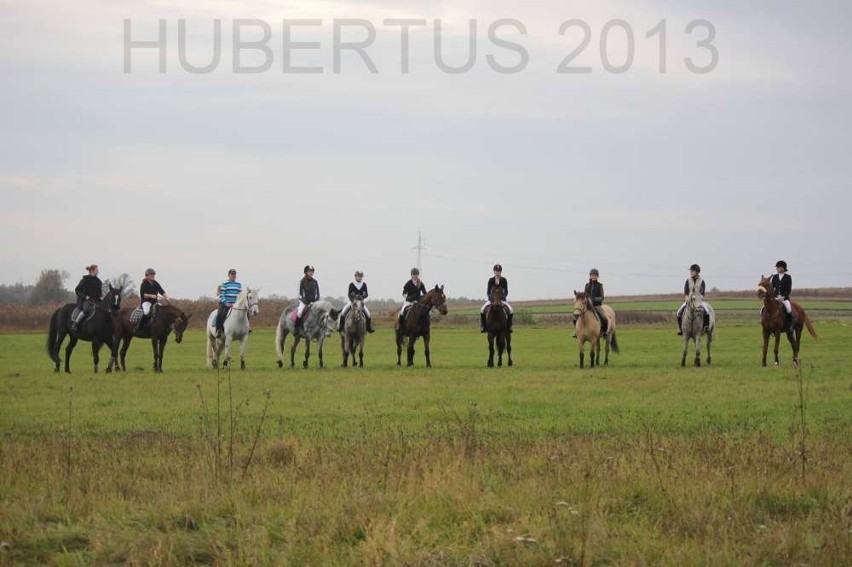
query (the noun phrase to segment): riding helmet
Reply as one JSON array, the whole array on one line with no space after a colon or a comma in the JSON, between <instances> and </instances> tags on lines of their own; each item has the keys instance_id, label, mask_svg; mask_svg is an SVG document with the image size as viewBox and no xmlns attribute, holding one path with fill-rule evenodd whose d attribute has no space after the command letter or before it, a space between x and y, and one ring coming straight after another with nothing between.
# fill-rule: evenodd
<instances>
[{"instance_id":1,"label":"riding helmet","mask_svg":"<svg viewBox=\"0 0 852 567\"><path fill-rule=\"evenodd\" d=\"M498 263L493 266L493 271L500 272L502 272L502 265Z\"/></svg>"},{"instance_id":2,"label":"riding helmet","mask_svg":"<svg viewBox=\"0 0 852 567\"><path fill-rule=\"evenodd\" d=\"M416 268L412 268L409 274L413 276L421 274L419 269L415 267Z\"/></svg>"},{"instance_id":3,"label":"riding helmet","mask_svg":"<svg viewBox=\"0 0 852 567\"><path fill-rule=\"evenodd\" d=\"M363 277L364 275L365 274L361 271L359 270L354 273L355 278L356 277Z\"/></svg>"},{"instance_id":4,"label":"riding helmet","mask_svg":"<svg viewBox=\"0 0 852 567\"><path fill-rule=\"evenodd\" d=\"M145 271L145 276L152 275L156 275L156 273L154 269L152 268L147 268Z\"/></svg>"},{"instance_id":5,"label":"riding helmet","mask_svg":"<svg viewBox=\"0 0 852 567\"><path fill-rule=\"evenodd\" d=\"M237 272L234 268L230 268L232 269L229 269L228 274L236 274Z\"/></svg>"},{"instance_id":6,"label":"riding helmet","mask_svg":"<svg viewBox=\"0 0 852 567\"><path fill-rule=\"evenodd\" d=\"M784 260L780 260L776 263L776 267L778 267L782 268L786 271L788 268L787 269L787 264Z\"/></svg>"},{"instance_id":7,"label":"riding helmet","mask_svg":"<svg viewBox=\"0 0 852 567\"><path fill-rule=\"evenodd\" d=\"M592 268L589 273L589 275L599 276L599 270L596 268Z\"/></svg>"},{"instance_id":8,"label":"riding helmet","mask_svg":"<svg viewBox=\"0 0 852 567\"><path fill-rule=\"evenodd\" d=\"M699 265L697 264L692 264L689 269L690 271L694 271L698 273L700 273L701 269Z\"/></svg>"},{"instance_id":9,"label":"riding helmet","mask_svg":"<svg viewBox=\"0 0 852 567\"><path fill-rule=\"evenodd\" d=\"M310 271L315 271L315 268L311 265L306 265L304 268L303 272L306 274Z\"/></svg>"}]
</instances>

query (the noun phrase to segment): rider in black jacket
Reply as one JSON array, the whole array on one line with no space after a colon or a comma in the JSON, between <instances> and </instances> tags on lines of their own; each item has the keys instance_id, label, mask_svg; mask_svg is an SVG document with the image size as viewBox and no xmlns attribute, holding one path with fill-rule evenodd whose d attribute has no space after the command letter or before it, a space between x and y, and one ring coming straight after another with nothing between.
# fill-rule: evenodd
<instances>
[{"instance_id":1,"label":"rider in black jacket","mask_svg":"<svg viewBox=\"0 0 852 567\"><path fill-rule=\"evenodd\" d=\"M72 323L70 331L75 333L79 324L83 318L94 310L96 303L100 301L102 297L102 282L98 276L99 269L96 263L86 267L87 275L83 276L75 289L75 293L77 297L76 307L80 312Z\"/></svg>"}]
</instances>

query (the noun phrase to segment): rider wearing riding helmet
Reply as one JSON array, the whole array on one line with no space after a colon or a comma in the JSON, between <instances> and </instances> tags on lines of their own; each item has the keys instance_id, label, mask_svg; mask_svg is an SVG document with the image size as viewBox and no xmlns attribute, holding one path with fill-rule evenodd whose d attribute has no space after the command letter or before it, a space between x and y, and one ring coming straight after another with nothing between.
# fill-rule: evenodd
<instances>
[{"instance_id":1,"label":"rider wearing riding helmet","mask_svg":"<svg viewBox=\"0 0 852 567\"><path fill-rule=\"evenodd\" d=\"M488 299L482 307L480 311L480 324L481 322L480 332L486 332L486 316L485 311L490 302L491 295L492 291L495 287L499 287L503 289L503 296L502 305L508 310L508 318L507 322L508 328L508 332L512 333L513 319L513 309L507 300L508 294L508 283L506 279L502 277L502 266L499 264L494 264L493 269L494 276L487 281L487 291L486 296Z\"/></svg>"},{"instance_id":2,"label":"rider wearing riding helmet","mask_svg":"<svg viewBox=\"0 0 852 567\"><path fill-rule=\"evenodd\" d=\"M362 304L366 319L366 330L370 333L376 332L372 325L370 313L366 305L366 301L368 297L368 291L367 284L363 280L364 273L359 270L354 273L355 281L349 284L347 295L350 302L344 306L339 316L339 332L343 332L345 323L345 318L348 312L351 308L351 303L354 299L356 295L360 295L363 303Z\"/></svg>"},{"instance_id":3,"label":"rider wearing riding helmet","mask_svg":"<svg viewBox=\"0 0 852 567\"><path fill-rule=\"evenodd\" d=\"M787 263L783 260L779 260L776 264L776 273L771 278L771 282L777 299L784 307L784 315L785 325L791 333L793 331L793 315L792 308L789 297L792 291L792 278L787 272Z\"/></svg>"},{"instance_id":4,"label":"rider wearing riding helmet","mask_svg":"<svg viewBox=\"0 0 852 567\"><path fill-rule=\"evenodd\" d=\"M689 269L690 277L685 281L684 290L685 300L681 307L677 311L677 315L678 335L683 335L682 326L682 322L683 314L691 295L695 293L699 294L702 298L702 302L701 306L704 312L703 318L705 331L709 333L709 312L703 302L706 288L705 282L700 275L701 267L696 264L692 264Z\"/></svg>"},{"instance_id":5,"label":"rider wearing riding helmet","mask_svg":"<svg viewBox=\"0 0 852 567\"><path fill-rule=\"evenodd\" d=\"M584 291L585 295L590 298L600 324L601 336L606 337L608 333L608 319L605 312L600 308L604 301L604 288L602 283L598 281L600 271L596 268L591 268L589 274L589 281L585 284ZM572 336L576 339L576 330ZM577 321L575 317L574 322L575 328Z\"/></svg>"},{"instance_id":6,"label":"rider wearing riding helmet","mask_svg":"<svg viewBox=\"0 0 852 567\"><path fill-rule=\"evenodd\" d=\"M404 284L403 291L404 300L399 315L399 319L400 325L402 325L406 308L420 300L427 292L426 287L420 279L420 273L419 269L415 267L410 270L411 279Z\"/></svg>"},{"instance_id":7,"label":"rider wearing riding helmet","mask_svg":"<svg viewBox=\"0 0 852 567\"><path fill-rule=\"evenodd\" d=\"M145 270L145 277L140 285L140 299L143 315L137 323L134 329L134 333L138 332L151 315L152 307L157 303L160 296L168 301L170 298L166 292L155 278L156 272L152 267Z\"/></svg>"},{"instance_id":8,"label":"rider wearing riding helmet","mask_svg":"<svg viewBox=\"0 0 852 567\"><path fill-rule=\"evenodd\" d=\"M92 264L86 267L87 274L82 277L75 289L77 300L76 308L81 310L70 327L70 332L76 332L79 324L87 314L91 313L95 309L96 303L100 301L102 297L102 282L98 277L99 270L97 264Z\"/></svg>"},{"instance_id":9,"label":"rider wearing riding helmet","mask_svg":"<svg viewBox=\"0 0 852 567\"><path fill-rule=\"evenodd\" d=\"M299 304L297 310L297 316L295 324L297 330L303 326L302 316L306 307L312 303L320 300L320 293L318 281L313 276L315 269L312 265L306 265L303 270L304 276L300 281L299 290Z\"/></svg>"}]
</instances>

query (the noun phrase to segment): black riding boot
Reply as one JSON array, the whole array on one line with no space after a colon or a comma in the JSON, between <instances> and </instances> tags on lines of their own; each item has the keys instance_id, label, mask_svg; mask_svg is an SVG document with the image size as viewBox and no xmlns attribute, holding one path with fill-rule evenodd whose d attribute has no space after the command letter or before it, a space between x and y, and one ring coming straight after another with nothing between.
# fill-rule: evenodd
<instances>
[{"instance_id":1,"label":"black riding boot","mask_svg":"<svg viewBox=\"0 0 852 567\"><path fill-rule=\"evenodd\" d=\"M508 327L508 332L511 333L513 332L513 318L514 314L509 312L507 321Z\"/></svg>"},{"instance_id":2,"label":"black riding boot","mask_svg":"<svg viewBox=\"0 0 852 567\"><path fill-rule=\"evenodd\" d=\"M486 323L486 316L484 312L480 312L480 330L481 334L486 332L486 327L485 329Z\"/></svg>"},{"instance_id":3,"label":"black riding boot","mask_svg":"<svg viewBox=\"0 0 852 567\"><path fill-rule=\"evenodd\" d=\"M339 316L338 323L338 332L343 332L344 330L345 322L345 318L342 314Z\"/></svg>"},{"instance_id":4,"label":"black riding boot","mask_svg":"<svg viewBox=\"0 0 852 567\"><path fill-rule=\"evenodd\" d=\"M303 326L303 322L301 317L297 317L295 322L294 329L296 332L300 332L302 330Z\"/></svg>"},{"instance_id":5,"label":"black riding boot","mask_svg":"<svg viewBox=\"0 0 852 567\"><path fill-rule=\"evenodd\" d=\"M366 328L368 333L373 333L376 331L375 330L372 325L372 320L371 316L366 316Z\"/></svg>"},{"instance_id":6,"label":"black riding boot","mask_svg":"<svg viewBox=\"0 0 852 567\"><path fill-rule=\"evenodd\" d=\"M703 315L704 331L707 333L711 332L710 331L710 316L708 312L704 311Z\"/></svg>"},{"instance_id":7,"label":"black riding boot","mask_svg":"<svg viewBox=\"0 0 852 567\"><path fill-rule=\"evenodd\" d=\"M793 318L793 314L784 310L784 314L785 326L789 332L794 332Z\"/></svg>"},{"instance_id":8,"label":"black riding boot","mask_svg":"<svg viewBox=\"0 0 852 567\"><path fill-rule=\"evenodd\" d=\"M677 317L677 329L678 327L677 335L681 336L683 335L682 326L682 314L678 314Z\"/></svg>"},{"instance_id":9,"label":"black riding boot","mask_svg":"<svg viewBox=\"0 0 852 567\"><path fill-rule=\"evenodd\" d=\"M146 322L147 318L147 317L143 315L136 324L132 332L135 335L140 332Z\"/></svg>"}]
</instances>

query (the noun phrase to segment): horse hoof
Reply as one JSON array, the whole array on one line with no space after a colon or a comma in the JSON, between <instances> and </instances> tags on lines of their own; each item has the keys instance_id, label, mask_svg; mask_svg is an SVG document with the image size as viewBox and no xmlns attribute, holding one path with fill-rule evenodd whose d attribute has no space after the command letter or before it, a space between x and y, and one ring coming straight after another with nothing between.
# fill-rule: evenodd
<instances>
[{"instance_id":1,"label":"horse hoof","mask_svg":"<svg viewBox=\"0 0 852 567\"><path fill-rule=\"evenodd\" d=\"M513 362L511 360L508 362L508 366L511 367L513 366Z\"/></svg>"},{"instance_id":2,"label":"horse hoof","mask_svg":"<svg viewBox=\"0 0 852 567\"><path fill-rule=\"evenodd\" d=\"M277 364L278 368L283 368L283 362L279 360L278 362L277 360Z\"/></svg>"}]
</instances>

